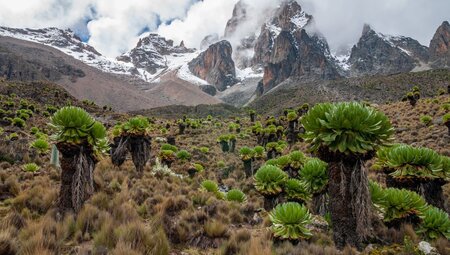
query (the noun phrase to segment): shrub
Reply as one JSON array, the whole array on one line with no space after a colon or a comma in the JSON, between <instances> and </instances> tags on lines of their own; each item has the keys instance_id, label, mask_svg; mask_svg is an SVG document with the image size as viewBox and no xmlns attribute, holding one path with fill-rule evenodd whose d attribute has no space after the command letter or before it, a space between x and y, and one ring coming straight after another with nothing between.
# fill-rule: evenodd
<instances>
[{"instance_id":1,"label":"shrub","mask_svg":"<svg viewBox=\"0 0 450 255\"><path fill-rule=\"evenodd\" d=\"M168 150L174 152L178 152L178 148L176 146L169 144L164 144L161 146L161 150L163 151L167 151Z\"/></svg>"},{"instance_id":2,"label":"shrub","mask_svg":"<svg viewBox=\"0 0 450 255\"><path fill-rule=\"evenodd\" d=\"M203 189L209 192L216 193L220 192L219 191L219 189L217 183L213 181L209 180L206 180L202 182L201 185Z\"/></svg>"},{"instance_id":3,"label":"shrub","mask_svg":"<svg viewBox=\"0 0 450 255\"><path fill-rule=\"evenodd\" d=\"M46 140L42 139L38 139L32 142L30 147L31 147L37 150L39 152L37 153L43 154L47 153L50 149L50 145L49 144Z\"/></svg>"},{"instance_id":4,"label":"shrub","mask_svg":"<svg viewBox=\"0 0 450 255\"><path fill-rule=\"evenodd\" d=\"M34 135L39 132L39 128L35 127L33 127L30 129L30 133Z\"/></svg>"},{"instance_id":5,"label":"shrub","mask_svg":"<svg viewBox=\"0 0 450 255\"><path fill-rule=\"evenodd\" d=\"M408 190L402 189L389 188L384 190L385 196L380 202L379 200L379 205L382 209L384 213L384 221L387 222L404 219L410 216L416 216L421 217L427 206L426 202L421 196L414 192Z\"/></svg>"},{"instance_id":6,"label":"shrub","mask_svg":"<svg viewBox=\"0 0 450 255\"><path fill-rule=\"evenodd\" d=\"M377 153L377 160L374 167L383 169L395 178L428 178L432 179L437 178L444 177L445 174L442 170L442 159L440 155L431 149L420 147L415 147L404 144L397 144L393 146L380 149Z\"/></svg>"},{"instance_id":7,"label":"shrub","mask_svg":"<svg viewBox=\"0 0 450 255\"><path fill-rule=\"evenodd\" d=\"M253 158L255 153L251 148L247 147L244 147L240 149L240 156L243 161L249 160Z\"/></svg>"},{"instance_id":8,"label":"shrub","mask_svg":"<svg viewBox=\"0 0 450 255\"><path fill-rule=\"evenodd\" d=\"M20 136L16 133L11 133L7 138L9 139L7 140L13 141L17 140L19 137Z\"/></svg>"},{"instance_id":9,"label":"shrub","mask_svg":"<svg viewBox=\"0 0 450 255\"><path fill-rule=\"evenodd\" d=\"M32 173L36 172L40 170L40 168L37 164L33 163L27 163L29 164L24 164L22 167L23 170L27 172L32 172Z\"/></svg>"},{"instance_id":10,"label":"shrub","mask_svg":"<svg viewBox=\"0 0 450 255\"><path fill-rule=\"evenodd\" d=\"M122 132L127 135L135 135L139 136L148 134L150 125L148 119L142 116L138 116L130 119L121 126Z\"/></svg>"},{"instance_id":11,"label":"shrub","mask_svg":"<svg viewBox=\"0 0 450 255\"><path fill-rule=\"evenodd\" d=\"M177 158L181 160L182 161L186 161L191 159L191 155L188 151L184 150L179 151L176 155L177 157Z\"/></svg>"},{"instance_id":12,"label":"shrub","mask_svg":"<svg viewBox=\"0 0 450 255\"><path fill-rule=\"evenodd\" d=\"M284 169L290 165L291 163L291 159L289 155L283 155L285 156L278 157L276 160L276 165L282 169Z\"/></svg>"},{"instance_id":13,"label":"shrub","mask_svg":"<svg viewBox=\"0 0 450 255\"><path fill-rule=\"evenodd\" d=\"M448 113L444 115L442 119L444 123L446 123L450 121L450 113Z\"/></svg>"},{"instance_id":14,"label":"shrub","mask_svg":"<svg viewBox=\"0 0 450 255\"><path fill-rule=\"evenodd\" d=\"M260 159L261 158L265 157L264 156L265 151L264 147L260 146L257 146L253 149L255 153L255 157Z\"/></svg>"},{"instance_id":15,"label":"shrub","mask_svg":"<svg viewBox=\"0 0 450 255\"><path fill-rule=\"evenodd\" d=\"M281 204L275 207L269 214L270 221L272 222L271 230L274 236L281 239L288 239L292 240L303 239L309 239L312 235L311 231L306 226L312 222L312 217L307 208L304 206L294 202L289 202L287 203Z\"/></svg>"},{"instance_id":16,"label":"shrub","mask_svg":"<svg viewBox=\"0 0 450 255\"><path fill-rule=\"evenodd\" d=\"M298 115L294 112L292 111L288 113L287 116L288 121L294 121L298 119Z\"/></svg>"},{"instance_id":17,"label":"shrub","mask_svg":"<svg viewBox=\"0 0 450 255\"><path fill-rule=\"evenodd\" d=\"M16 117L12 119L12 125L22 128L26 126L26 124L25 120L21 119L23 118Z\"/></svg>"},{"instance_id":18,"label":"shrub","mask_svg":"<svg viewBox=\"0 0 450 255\"><path fill-rule=\"evenodd\" d=\"M311 196L308 185L304 182L301 181L297 179L290 179L285 183L284 188L284 190L286 194L288 199L290 199L298 201L300 200L306 202L310 200Z\"/></svg>"},{"instance_id":19,"label":"shrub","mask_svg":"<svg viewBox=\"0 0 450 255\"><path fill-rule=\"evenodd\" d=\"M236 202L243 203L247 200L246 195L240 190L236 189L232 189L226 193L226 198L228 201L232 201Z\"/></svg>"},{"instance_id":20,"label":"shrub","mask_svg":"<svg viewBox=\"0 0 450 255\"><path fill-rule=\"evenodd\" d=\"M422 222L419 227L416 233L422 234L428 239L436 239L442 237L447 238L445 239L450 239L450 220L448 214L444 211L435 207L430 207L424 212Z\"/></svg>"},{"instance_id":21,"label":"shrub","mask_svg":"<svg viewBox=\"0 0 450 255\"><path fill-rule=\"evenodd\" d=\"M311 150L316 151L322 147L326 147L329 151L345 153L358 153L363 154L369 151L373 151L378 147L391 141L394 130L386 116L382 113L374 109L355 102L336 103L334 104L328 103L318 104L307 113L302 119L302 123L306 131L303 137L305 141L311 144Z\"/></svg>"},{"instance_id":22,"label":"shrub","mask_svg":"<svg viewBox=\"0 0 450 255\"><path fill-rule=\"evenodd\" d=\"M305 163L306 159L305 155L300 151L294 151L289 154L290 160L290 166L294 169L300 169L303 165Z\"/></svg>"},{"instance_id":23,"label":"shrub","mask_svg":"<svg viewBox=\"0 0 450 255\"><path fill-rule=\"evenodd\" d=\"M209 152L209 148L207 147L200 147L199 150L204 154L210 153Z\"/></svg>"},{"instance_id":24,"label":"shrub","mask_svg":"<svg viewBox=\"0 0 450 255\"><path fill-rule=\"evenodd\" d=\"M200 164L198 163L194 163L193 165L197 172L203 172L204 171L204 167Z\"/></svg>"},{"instance_id":25,"label":"shrub","mask_svg":"<svg viewBox=\"0 0 450 255\"><path fill-rule=\"evenodd\" d=\"M427 115L424 115L420 117L420 122L428 126L430 123L431 125L431 123L433 119L431 116Z\"/></svg>"},{"instance_id":26,"label":"shrub","mask_svg":"<svg viewBox=\"0 0 450 255\"><path fill-rule=\"evenodd\" d=\"M58 111L51 117L50 126L57 130L52 138L59 143L80 144L85 140L91 145L94 150L96 155L105 154L109 149L106 133L106 128L101 123L96 121L83 109L77 107L67 106L69 107L64 107Z\"/></svg>"},{"instance_id":27,"label":"shrub","mask_svg":"<svg viewBox=\"0 0 450 255\"><path fill-rule=\"evenodd\" d=\"M327 164L321 160L316 158L313 158L308 160L300 171L300 176L303 181L307 185L308 189L311 193L319 193L324 190L324 189L328 183L328 177Z\"/></svg>"},{"instance_id":28,"label":"shrub","mask_svg":"<svg viewBox=\"0 0 450 255\"><path fill-rule=\"evenodd\" d=\"M281 192L282 188L288 177L286 173L279 168L275 166L269 165L265 165L260 168L256 173L254 177L255 181L255 186L258 191L264 195L275 195Z\"/></svg>"}]
</instances>

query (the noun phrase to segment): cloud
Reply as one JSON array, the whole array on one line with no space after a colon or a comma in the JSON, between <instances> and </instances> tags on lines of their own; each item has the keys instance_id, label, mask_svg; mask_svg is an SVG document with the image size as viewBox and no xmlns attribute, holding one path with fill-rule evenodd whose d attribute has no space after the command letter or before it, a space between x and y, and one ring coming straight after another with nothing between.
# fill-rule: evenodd
<instances>
[{"instance_id":1,"label":"cloud","mask_svg":"<svg viewBox=\"0 0 450 255\"><path fill-rule=\"evenodd\" d=\"M158 28L157 32L164 36L173 39L176 43L184 40L188 47L193 47L198 48L202 39L207 35L214 34L222 35L224 31L226 23L231 16L234 6L239 0L203 0L192 5L187 13L186 17L172 21L170 24L163 24Z\"/></svg>"},{"instance_id":2,"label":"cloud","mask_svg":"<svg viewBox=\"0 0 450 255\"><path fill-rule=\"evenodd\" d=\"M375 1L371 0L299 0L306 11L314 16L317 27L326 37L331 47L335 49L343 45L352 45L356 43L361 35L362 30L364 23L369 23L376 31L387 34L408 36L414 38L424 45L428 45L438 26L445 20L450 20L450 0L379 0Z\"/></svg>"},{"instance_id":3,"label":"cloud","mask_svg":"<svg viewBox=\"0 0 450 255\"><path fill-rule=\"evenodd\" d=\"M183 39L189 47L199 47L200 42L206 35L213 34L223 35L226 23L231 16L235 3L239 0L77 0L0 0L0 25L14 27L29 27L36 28L53 26L61 28L71 28L82 35L103 54L114 57L130 49L136 44L139 34L145 30L156 31L178 43ZM342 0L298 0L306 11L314 16L318 28L327 38L332 48L356 43L361 33L364 23L370 23L377 31L388 34L409 36L419 40L422 44L427 45L436 29L444 20L449 20L450 0L444 0ZM252 17L238 32L236 37L230 40L236 40L252 31L259 31L261 20L267 16L265 10L278 4L281 0L244 0L250 7L249 16Z\"/></svg>"}]
</instances>

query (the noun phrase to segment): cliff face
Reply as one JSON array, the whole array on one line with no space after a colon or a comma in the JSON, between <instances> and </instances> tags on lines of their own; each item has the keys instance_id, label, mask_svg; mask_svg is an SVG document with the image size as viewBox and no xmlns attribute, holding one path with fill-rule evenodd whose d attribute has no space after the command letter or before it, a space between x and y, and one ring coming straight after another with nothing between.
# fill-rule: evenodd
<instances>
[{"instance_id":1,"label":"cliff face","mask_svg":"<svg viewBox=\"0 0 450 255\"><path fill-rule=\"evenodd\" d=\"M310 80L321 79L333 79L339 77L338 71L328 57L324 54L324 50L316 37L312 37L303 29L293 35L286 31L282 31L275 41L273 50L265 67L263 82L262 83L264 93L275 87L282 82L291 77L298 79Z\"/></svg>"},{"instance_id":2,"label":"cliff face","mask_svg":"<svg viewBox=\"0 0 450 255\"><path fill-rule=\"evenodd\" d=\"M414 58L410 52L395 45L394 41L399 41L398 39L375 32L370 26L365 25L362 36L357 44L352 49L349 61L351 68L350 72L351 76L371 75L380 74L390 74L402 72L409 72L416 66Z\"/></svg>"},{"instance_id":3,"label":"cliff face","mask_svg":"<svg viewBox=\"0 0 450 255\"><path fill-rule=\"evenodd\" d=\"M217 88L217 90L224 91L228 87L232 86L238 82L236 78L236 71L233 59L232 58L232 49L231 44L227 41L221 41L210 46L207 50L203 52L196 58L191 61L188 65L191 72L198 77L206 81Z\"/></svg>"},{"instance_id":4,"label":"cliff face","mask_svg":"<svg viewBox=\"0 0 450 255\"><path fill-rule=\"evenodd\" d=\"M289 78L308 80L315 79L333 79L339 77L339 73L331 57L328 45L325 39L314 31L313 26L313 18L304 12L299 4L295 1L286 1L275 11L271 21L263 25L261 32L255 44L255 53L252 64L264 66L264 77L258 88L258 94L265 93L275 87L282 82Z\"/></svg>"},{"instance_id":5,"label":"cliff face","mask_svg":"<svg viewBox=\"0 0 450 255\"><path fill-rule=\"evenodd\" d=\"M446 67L450 67L450 25L448 21L445 21L437 30L432 40L431 41L429 50L430 52L430 57L431 65L437 68Z\"/></svg>"}]
</instances>

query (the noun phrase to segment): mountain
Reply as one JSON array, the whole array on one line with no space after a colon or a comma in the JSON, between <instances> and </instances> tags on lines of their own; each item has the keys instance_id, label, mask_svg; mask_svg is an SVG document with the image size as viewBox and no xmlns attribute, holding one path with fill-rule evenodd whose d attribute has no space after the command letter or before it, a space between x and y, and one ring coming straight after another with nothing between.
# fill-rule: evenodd
<instances>
[{"instance_id":1,"label":"mountain","mask_svg":"<svg viewBox=\"0 0 450 255\"><path fill-rule=\"evenodd\" d=\"M371 75L380 74L388 75L389 74L412 71L415 67L415 59L412 52L404 48L398 46L402 42L409 42L399 37L392 37L375 32L369 25L365 25L363 31L362 35L356 46L353 46L349 60L351 66L349 75L355 77L367 74Z\"/></svg>"},{"instance_id":2,"label":"mountain","mask_svg":"<svg viewBox=\"0 0 450 255\"><path fill-rule=\"evenodd\" d=\"M131 63L137 68L141 68L150 73L151 74L155 74L159 69L163 69L168 67L168 63L167 56L181 54L191 53L195 52L195 49L189 49L185 47L183 42L178 46L174 46L172 40L168 40L162 37L157 34L150 34L138 40L137 46L130 51L116 58L118 61L122 61L127 63Z\"/></svg>"},{"instance_id":3,"label":"mountain","mask_svg":"<svg viewBox=\"0 0 450 255\"><path fill-rule=\"evenodd\" d=\"M430 43L430 59L432 67L443 68L450 68L450 25L448 21L444 21L440 27L437 30Z\"/></svg>"},{"instance_id":4,"label":"mountain","mask_svg":"<svg viewBox=\"0 0 450 255\"><path fill-rule=\"evenodd\" d=\"M217 90L222 91L232 86L238 82L236 78L236 71L234 62L232 58L232 48L230 43L224 40L209 46L208 49L203 52L188 64L190 71L195 75L213 85Z\"/></svg>"},{"instance_id":5,"label":"mountain","mask_svg":"<svg viewBox=\"0 0 450 255\"><path fill-rule=\"evenodd\" d=\"M25 81L46 80L62 85L79 99L91 99L102 105L111 105L120 110L137 110L174 104L228 103L237 106L242 106L260 98L281 86L303 86L375 75L388 75L450 67L450 24L446 21L439 27L429 47L421 45L417 40L408 37L386 35L376 31L368 25L364 27L361 37L356 45L339 53L332 52L325 37L316 27L314 17L304 11L301 5L295 0L285 0L262 11L259 5L246 0L241 0L236 3L222 34L210 34L203 39L199 49L187 48L182 41L178 46L171 40L151 32L141 34L135 47L115 58L105 57L70 31L56 28L32 29L21 29L0 27L0 74L8 79Z\"/></svg>"}]
</instances>

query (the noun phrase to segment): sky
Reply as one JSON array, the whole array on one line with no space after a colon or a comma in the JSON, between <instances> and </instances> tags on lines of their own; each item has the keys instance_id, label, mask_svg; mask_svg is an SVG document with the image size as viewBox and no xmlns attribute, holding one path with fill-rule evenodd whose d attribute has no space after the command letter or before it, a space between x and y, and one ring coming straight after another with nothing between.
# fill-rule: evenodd
<instances>
[{"instance_id":1,"label":"sky","mask_svg":"<svg viewBox=\"0 0 450 255\"><path fill-rule=\"evenodd\" d=\"M142 32L156 32L178 43L183 40L188 47L198 48L202 39L209 34L223 35L226 23L232 14L233 8L238 0L75 0L0 0L0 26L37 28L50 27L69 28L107 57L115 57L133 48ZM318 29L324 34L333 51L343 46L350 47L358 41L364 24L368 23L377 31L385 34L410 36L427 46L438 26L445 20L450 20L450 0L298 0L306 12L313 15ZM277 5L281 0L244 0L252 7L251 18L245 30L259 30L258 20L267 16L266 10Z\"/></svg>"}]
</instances>

